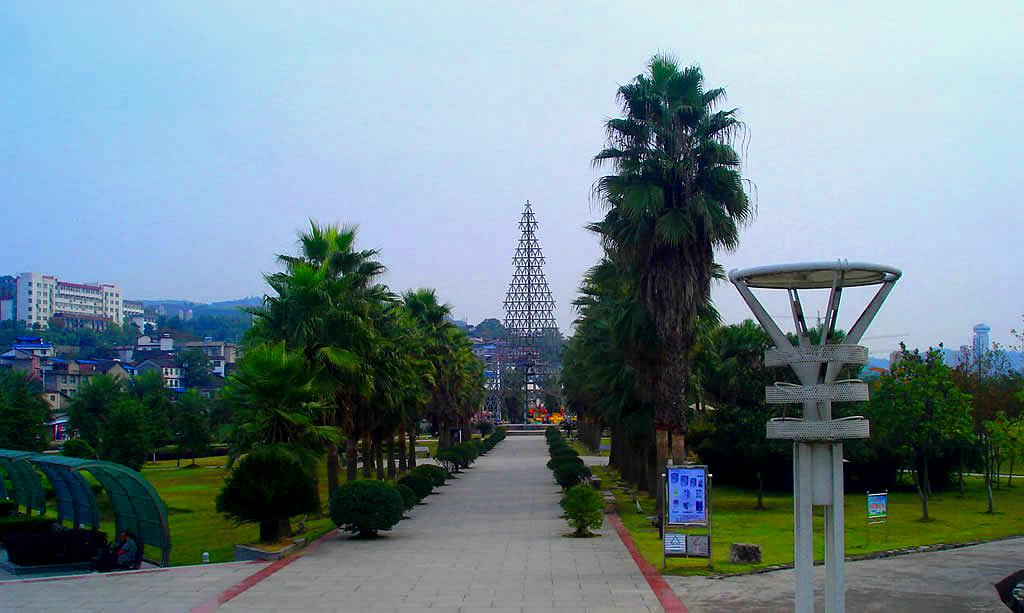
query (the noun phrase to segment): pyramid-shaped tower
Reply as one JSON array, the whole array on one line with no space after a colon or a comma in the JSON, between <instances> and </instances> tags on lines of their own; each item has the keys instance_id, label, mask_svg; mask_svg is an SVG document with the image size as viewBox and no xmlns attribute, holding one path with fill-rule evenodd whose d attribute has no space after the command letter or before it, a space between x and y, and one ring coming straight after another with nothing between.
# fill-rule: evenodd
<instances>
[{"instance_id":1,"label":"pyramid-shaped tower","mask_svg":"<svg viewBox=\"0 0 1024 613\"><path fill-rule=\"evenodd\" d=\"M531 203L527 200L519 225L521 235L513 260L515 270L509 286L504 304L506 315L504 324L513 343L521 347L540 349L546 343L550 343L558 334L553 312L555 305L543 269L545 261L536 233L538 225Z\"/></svg>"}]
</instances>

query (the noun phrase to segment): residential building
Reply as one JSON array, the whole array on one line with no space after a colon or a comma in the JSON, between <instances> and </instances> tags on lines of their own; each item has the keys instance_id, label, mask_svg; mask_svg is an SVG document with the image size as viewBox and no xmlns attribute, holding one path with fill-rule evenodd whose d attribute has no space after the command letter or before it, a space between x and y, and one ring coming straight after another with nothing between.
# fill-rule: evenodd
<instances>
[{"instance_id":1,"label":"residential building","mask_svg":"<svg viewBox=\"0 0 1024 613\"><path fill-rule=\"evenodd\" d=\"M55 276L34 272L23 272L17 277L14 303L13 318L31 327L46 327L56 320L68 328L103 330L111 323L121 325L124 320L124 306L120 287L114 284L102 283L83 284L63 281Z\"/></svg>"},{"instance_id":2,"label":"residential building","mask_svg":"<svg viewBox=\"0 0 1024 613\"><path fill-rule=\"evenodd\" d=\"M183 390L182 379L183 373L181 368L178 366L173 357L158 357L156 358L148 358L138 363L135 368L137 375L142 375L151 371L156 371L160 373L164 381L164 386L170 389L178 391Z\"/></svg>"},{"instance_id":3,"label":"residential building","mask_svg":"<svg viewBox=\"0 0 1024 613\"><path fill-rule=\"evenodd\" d=\"M8 351L0 355L0 367L10 368L27 373L31 379L42 380L42 370L48 359L55 355L54 347L49 343L45 342L39 337L19 336Z\"/></svg>"},{"instance_id":4,"label":"residential building","mask_svg":"<svg viewBox=\"0 0 1024 613\"><path fill-rule=\"evenodd\" d=\"M238 348L236 344L223 341L214 341L211 337L207 337L202 341L192 341L186 342L181 345L181 349L199 349L209 358L212 371L215 375L222 377L227 376L227 371L237 361L238 353Z\"/></svg>"},{"instance_id":5,"label":"residential building","mask_svg":"<svg viewBox=\"0 0 1024 613\"><path fill-rule=\"evenodd\" d=\"M96 362L92 360L69 360L53 358L43 370L43 378L44 394L57 393L73 398L81 388L95 376L102 373L98 371Z\"/></svg>"}]
</instances>

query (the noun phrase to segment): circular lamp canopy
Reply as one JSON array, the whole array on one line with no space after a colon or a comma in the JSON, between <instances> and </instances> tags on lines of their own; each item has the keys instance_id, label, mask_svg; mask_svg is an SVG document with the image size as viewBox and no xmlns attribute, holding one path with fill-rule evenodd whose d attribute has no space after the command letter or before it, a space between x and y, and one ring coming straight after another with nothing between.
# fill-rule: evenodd
<instances>
[{"instance_id":1,"label":"circular lamp canopy","mask_svg":"<svg viewBox=\"0 0 1024 613\"><path fill-rule=\"evenodd\" d=\"M902 274L900 270L890 266L859 262L848 262L844 260L827 262L812 262L772 265L730 271L729 276L731 281L744 283L747 287L773 289L828 289L834 286L837 275L842 273L841 287L856 287L874 285L898 279Z\"/></svg>"}]
</instances>

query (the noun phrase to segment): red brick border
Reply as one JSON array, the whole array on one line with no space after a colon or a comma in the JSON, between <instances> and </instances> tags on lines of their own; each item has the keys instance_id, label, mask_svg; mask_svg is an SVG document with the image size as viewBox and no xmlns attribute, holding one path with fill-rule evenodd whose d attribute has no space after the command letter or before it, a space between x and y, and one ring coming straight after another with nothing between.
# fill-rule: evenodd
<instances>
[{"instance_id":1,"label":"red brick border","mask_svg":"<svg viewBox=\"0 0 1024 613\"><path fill-rule=\"evenodd\" d=\"M338 530L332 529L296 554L274 561L236 584L223 591L217 596L198 606L191 609L189 613L211 613L223 604L246 591L314 549L329 538L337 536Z\"/></svg>"},{"instance_id":2,"label":"red brick border","mask_svg":"<svg viewBox=\"0 0 1024 613\"><path fill-rule=\"evenodd\" d=\"M688 609L673 591L659 572L641 556L632 537L616 513L606 515L608 519L613 526L647 581L650 587L655 594L666 613L688 613Z\"/></svg>"}]
</instances>

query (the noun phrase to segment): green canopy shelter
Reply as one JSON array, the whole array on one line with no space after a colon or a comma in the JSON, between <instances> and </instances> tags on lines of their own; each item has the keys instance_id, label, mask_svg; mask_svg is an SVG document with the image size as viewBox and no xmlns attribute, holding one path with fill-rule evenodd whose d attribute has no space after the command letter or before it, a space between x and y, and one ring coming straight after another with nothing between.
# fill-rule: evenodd
<instances>
[{"instance_id":1,"label":"green canopy shelter","mask_svg":"<svg viewBox=\"0 0 1024 613\"><path fill-rule=\"evenodd\" d=\"M45 508L45 494L36 468L47 477L54 489L58 522L69 521L74 525L99 528L100 518L97 502L90 486L82 472L88 472L97 480L108 494L114 512L116 532L130 532L142 547L148 545L161 550L160 560L147 560L162 566L168 566L171 547L167 509L153 486L138 472L120 464L96 460L4 450L0 450L0 466L7 470L12 482L12 498L29 513L35 508L41 514ZM5 495L3 483L0 478L0 496Z\"/></svg>"}]
</instances>

